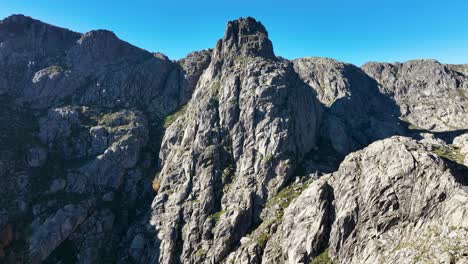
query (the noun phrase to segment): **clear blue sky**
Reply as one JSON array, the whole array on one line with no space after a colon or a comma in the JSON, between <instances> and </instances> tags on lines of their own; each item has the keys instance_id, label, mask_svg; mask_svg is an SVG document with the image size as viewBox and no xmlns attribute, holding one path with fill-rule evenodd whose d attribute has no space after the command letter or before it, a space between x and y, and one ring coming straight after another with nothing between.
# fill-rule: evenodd
<instances>
[{"instance_id":1,"label":"clear blue sky","mask_svg":"<svg viewBox=\"0 0 468 264\"><path fill-rule=\"evenodd\" d=\"M420 58L433 58L445 63L468 63L468 0L322 0L275 0L261 1L251 0L215 1L193 0L189 1L173 0L160 1L140 0L125 1L95 0L0 0L0 17L2 18L14 13L21 13L60 26L81 32L102 28L112 30L122 39L147 50L163 52L172 59L179 59L191 51L214 47L216 40L222 37L227 21L240 17L251 16L259 20L266 26L272 40L276 54L290 59L309 56L329 57L359 65L369 61L387 61L392 62Z\"/></svg>"}]
</instances>

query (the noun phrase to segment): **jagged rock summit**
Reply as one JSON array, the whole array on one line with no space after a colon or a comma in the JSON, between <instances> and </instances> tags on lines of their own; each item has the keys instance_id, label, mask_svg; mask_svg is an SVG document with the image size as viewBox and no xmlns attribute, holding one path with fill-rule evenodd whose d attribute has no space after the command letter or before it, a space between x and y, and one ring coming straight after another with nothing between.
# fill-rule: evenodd
<instances>
[{"instance_id":1,"label":"jagged rock summit","mask_svg":"<svg viewBox=\"0 0 468 264\"><path fill-rule=\"evenodd\" d=\"M290 62L274 59L271 43L263 26L250 17L228 23L225 35L217 44L212 56L212 61L201 77L184 115L178 118L167 130L163 140L160 156L163 166L158 179L161 183L161 187L153 203L152 221L158 232L161 242L159 259L160 263L222 261L248 231L261 221L260 215L265 202L288 182L293 173L294 168L315 145L320 109L313 92L299 79Z\"/></svg>"},{"instance_id":2,"label":"jagged rock summit","mask_svg":"<svg viewBox=\"0 0 468 264\"><path fill-rule=\"evenodd\" d=\"M468 175L468 73L466 65L446 65L433 60L419 60L402 63L369 63L361 67L325 58L302 58L291 61L275 55L267 30L259 21L249 17L228 22L224 36L210 49L194 52L179 61L173 61L163 54L148 52L119 39L114 33L102 29L80 34L21 15L14 15L0 20L0 263L400 263L467 263Z\"/></svg>"},{"instance_id":3,"label":"jagged rock summit","mask_svg":"<svg viewBox=\"0 0 468 264\"><path fill-rule=\"evenodd\" d=\"M237 20L228 22L226 30L223 39L218 42L221 47L220 52L228 56L256 56L266 58L275 58L271 41L268 37L268 33L265 28L261 23L250 17L244 18L246 19L241 18Z\"/></svg>"}]
</instances>

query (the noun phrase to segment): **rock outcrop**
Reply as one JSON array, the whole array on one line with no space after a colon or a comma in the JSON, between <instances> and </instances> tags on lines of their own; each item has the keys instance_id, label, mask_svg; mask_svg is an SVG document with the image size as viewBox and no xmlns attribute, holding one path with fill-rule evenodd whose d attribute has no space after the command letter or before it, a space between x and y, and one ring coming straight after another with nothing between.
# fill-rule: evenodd
<instances>
[{"instance_id":1,"label":"rock outcrop","mask_svg":"<svg viewBox=\"0 0 468 264\"><path fill-rule=\"evenodd\" d=\"M312 149L315 143L320 113L314 94L297 76L290 62L275 58L266 30L260 23L251 18L229 22L223 39L217 42L210 64L201 77L184 115L180 116L167 130L162 144L160 157L163 165L159 179L161 187L154 201L152 222L157 230L161 242L160 263L221 262L236 245L241 237L257 224L265 201L285 185L293 174L295 166L300 163L303 156Z\"/></svg>"},{"instance_id":2,"label":"rock outcrop","mask_svg":"<svg viewBox=\"0 0 468 264\"><path fill-rule=\"evenodd\" d=\"M0 21L0 98L2 105L0 112L1 127L0 174L4 188L1 194L0 231L8 227L13 235L12 241L5 242L0 252L4 261L14 263L28 262L32 263L62 261L67 245L74 249L65 254L80 263L115 261L117 248L130 245L120 245L122 237L132 223L148 212L153 193L151 183L156 168L164 118L189 100L200 75L209 64L211 51L193 52L180 63L169 60L166 56L145 51L120 40L111 31L97 30L82 34L57 27L20 15L14 15ZM146 204L147 207L135 208L137 204ZM150 136L155 144L148 144Z\"/></svg>"},{"instance_id":3,"label":"rock outcrop","mask_svg":"<svg viewBox=\"0 0 468 264\"><path fill-rule=\"evenodd\" d=\"M465 70L467 66L459 65L445 65L433 60L416 60L403 63L371 63L365 64L362 68L365 72L379 83L381 92L395 99L400 108L402 119L410 123L414 129L422 129L436 132L454 130L467 129L468 119L468 78Z\"/></svg>"},{"instance_id":4,"label":"rock outcrop","mask_svg":"<svg viewBox=\"0 0 468 264\"><path fill-rule=\"evenodd\" d=\"M457 149L457 153L456 154L457 158L459 158L460 163L462 163L466 166L468 167L468 133L459 136L454 139L453 144Z\"/></svg>"},{"instance_id":5,"label":"rock outcrop","mask_svg":"<svg viewBox=\"0 0 468 264\"><path fill-rule=\"evenodd\" d=\"M263 255L252 256L236 259L234 263L309 263L319 256L326 248L330 258L336 263L465 263L468 259L467 253L468 243L466 239L468 232L466 217L468 213L468 189L466 185L466 175L458 174L451 170L441 158L425 149L422 145L411 139L402 137L393 137L372 144L363 150L348 155L337 171L314 182L286 208L281 224L270 232Z\"/></svg>"},{"instance_id":6,"label":"rock outcrop","mask_svg":"<svg viewBox=\"0 0 468 264\"><path fill-rule=\"evenodd\" d=\"M339 62L331 59L319 58L304 58L293 61L295 69L303 81L315 90L318 98L324 106L324 115L321 127L321 136L323 140L330 142L331 147L339 154L343 156L351 152L362 148L374 141L394 135L404 135L404 129L398 120L399 112L398 108L394 101L380 93L377 82L357 67L353 65Z\"/></svg>"},{"instance_id":7,"label":"rock outcrop","mask_svg":"<svg viewBox=\"0 0 468 264\"><path fill-rule=\"evenodd\" d=\"M440 263L467 260L467 240L468 188L457 181L460 175L455 175L443 161L442 159L429 152L410 139L397 137L374 143L364 150L348 156L337 172L333 174L331 181L335 195L335 211L336 217L330 236L330 256L340 262L359 263L373 263L379 262L395 263L431 262Z\"/></svg>"}]
</instances>

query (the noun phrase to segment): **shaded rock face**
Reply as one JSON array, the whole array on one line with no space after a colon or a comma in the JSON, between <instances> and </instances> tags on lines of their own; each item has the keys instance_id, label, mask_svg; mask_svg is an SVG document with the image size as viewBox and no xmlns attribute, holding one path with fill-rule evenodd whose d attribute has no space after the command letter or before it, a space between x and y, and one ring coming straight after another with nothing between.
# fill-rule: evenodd
<instances>
[{"instance_id":1,"label":"shaded rock face","mask_svg":"<svg viewBox=\"0 0 468 264\"><path fill-rule=\"evenodd\" d=\"M320 58L304 58L293 61L295 70L304 81L317 92L317 97L323 104L325 109L321 129L321 137L325 140L330 142L332 148L339 154L343 156L351 152L362 148L374 141L398 134L402 135L406 132L398 119L399 111L394 101L380 93L377 82L355 66L330 59Z\"/></svg>"},{"instance_id":2,"label":"shaded rock face","mask_svg":"<svg viewBox=\"0 0 468 264\"><path fill-rule=\"evenodd\" d=\"M187 56L182 63L174 62L160 54L153 54L133 46L119 39L111 31L97 30L82 34L57 27L20 15L14 15L0 21L0 125L2 133L0 137L0 175L3 189L0 193L0 231L8 227L14 236L0 248L1 263L47 263L68 262L83 263L112 262L128 257L130 244L122 239L134 225L144 227L152 198L151 182L154 174L159 146L147 142L161 142L163 118L189 100L200 75L209 64L211 51L195 52ZM116 251L123 252L118 257Z\"/></svg>"},{"instance_id":3,"label":"shaded rock face","mask_svg":"<svg viewBox=\"0 0 468 264\"><path fill-rule=\"evenodd\" d=\"M163 56L154 55L129 44L117 38L114 33L104 30L97 30L82 34L49 25L27 17L16 15L4 19L0 24L0 65L4 70L0 76L0 93L7 93L25 105L41 109L69 104L91 105L103 107L120 108L134 107L148 111L152 118L161 117L175 110L189 99L198 77L207 65L210 55L206 52L192 54L186 59L192 63L184 68Z\"/></svg>"},{"instance_id":4,"label":"shaded rock face","mask_svg":"<svg viewBox=\"0 0 468 264\"><path fill-rule=\"evenodd\" d=\"M143 177L143 172L147 170L149 165L141 164L141 153L148 140L148 127L146 118L139 112L126 110L115 112L108 112L104 110L84 107L65 107L51 109L38 120L37 130L29 130L12 123L18 129L27 131L36 137L17 138L23 145L3 150L2 163L7 165L2 179L6 188L2 193L2 204L6 210L1 216L2 225L11 223L15 232L15 241L6 252L6 262L13 262L39 263L49 257L64 241L89 231L79 227L89 222L95 213L111 208L117 211L115 218L121 222L129 221L128 211L139 202L151 199L149 188L151 180ZM96 245L92 259L100 260L104 255L103 247ZM110 237L119 232L119 228L110 228L100 232ZM89 249L77 247L73 253L76 257L84 254ZM114 200L110 200L103 194L115 192L119 194ZM104 245L110 248L116 248L118 241L114 238L113 242ZM137 192L126 189L127 185L132 181ZM88 243L93 244L101 240L95 241L90 235ZM22 124L31 129L32 124ZM10 111L8 118L15 118ZM89 261L84 259L78 263ZM47 148L47 155L43 154Z\"/></svg>"},{"instance_id":5,"label":"shaded rock face","mask_svg":"<svg viewBox=\"0 0 468 264\"><path fill-rule=\"evenodd\" d=\"M270 42L262 25L250 18L229 22L224 38L218 42L209 66L199 80L197 87L184 115L169 127L164 137L160 155L163 166L159 179L161 188L153 203L153 215L152 220L161 241L159 259L160 263L222 261L243 235L258 223L264 202L278 191L288 180L305 153L309 152L315 144L319 114L318 106L312 90L302 83L289 62L271 58L273 54Z\"/></svg>"},{"instance_id":6,"label":"shaded rock face","mask_svg":"<svg viewBox=\"0 0 468 264\"><path fill-rule=\"evenodd\" d=\"M416 60L403 63L368 63L361 68L379 83L382 92L392 97L396 101L400 108L402 118L413 125L416 128L438 132L442 131L467 129L468 119L468 82L466 66L462 65L445 65L433 60Z\"/></svg>"}]
</instances>

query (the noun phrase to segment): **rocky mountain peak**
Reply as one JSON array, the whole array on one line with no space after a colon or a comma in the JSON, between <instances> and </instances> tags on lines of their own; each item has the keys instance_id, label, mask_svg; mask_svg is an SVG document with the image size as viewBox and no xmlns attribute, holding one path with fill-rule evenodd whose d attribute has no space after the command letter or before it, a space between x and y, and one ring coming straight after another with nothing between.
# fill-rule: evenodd
<instances>
[{"instance_id":1,"label":"rocky mountain peak","mask_svg":"<svg viewBox=\"0 0 468 264\"><path fill-rule=\"evenodd\" d=\"M51 54L63 49L76 41L80 36L80 34L69 30L51 25L24 15L12 15L0 21L0 39L1 47L6 54L13 51L18 51L24 54L28 53L29 55L40 56L47 54L49 58L56 56Z\"/></svg>"},{"instance_id":2,"label":"rocky mountain peak","mask_svg":"<svg viewBox=\"0 0 468 264\"><path fill-rule=\"evenodd\" d=\"M76 41L77 45L70 52L69 60L74 63L79 63L85 67L85 65L90 63L99 64L108 64L120 60L139 61L143 59L147 60L153 57L151 53L136 47L118 38L113 31L99 29L101 30L93 30L81 35L80 39ZM76 58L79 58L79 62L76 62Z\"/></svg>"},{"instance_id":3,"label":"rocky mountain peak","mask_svg":"<svg viewBox=\"0 0 468 264\"><path fill-rule=\"evenodd\" d=\"M114 32L107 30L100 29L98 30L93 30L83 34L82 39L81 37L80 42L87 39L109 39L116 40L118 39Z\"/></svg>"},{"instance_id":4,"label":"rocky mountain peak","mask_svg":"<svg viewBox=\"0 0 468 264\"><path fill-rule=\"evenodd\" d=\"M268 33L262 23L250 17L245 18L240 18L236 20L228 22L223 39L218 42L217 49L225 57L230 55L241 56L258 56L266 58L275 58L272 43L268 37Z\"/></svg>"},{"instance_id":5,"label":"rocky mountain peak","mask_svg":"<svg viewBox=\"0 0 468 264\"><path fill-rule=\"evenodd\" d=\"M49 25L43 22L32 18L28 16L26 16L22 14L14 14L7 17L2 20L0 20L0 26L1 24L6 25L10 25L21 26L21 25L25 26L33 24L38 24Z\"/></svg>"},{"instance_id":6,"label":"rocky mountain peak","mask_svg":"<svg viewBox=\"0 0 468 264\"><path fill-rule=\"evenodd\" d=\"M13 14L3 19L0 23L19 23L23 23L32 21L36 21L30 17L20 14Z\"/></svg>"},{"instance_id":7,"label":"rocky mountain peak","mask_svg":"<svg viewBox=\"0 0 468 264\"><path fill-rule=\"evenodd\" d=\"M10 34L19 34L27 32L25 31L30 31L33 33L49 33L47 32L54 33L61 32L64 34L73 33L77 36L79 34L66 29L54 26L21 14L15 14L10 16L9 16L0 21L0 32L8 33L12 36L14 36Z\"/></svg>"}]
</instances>

